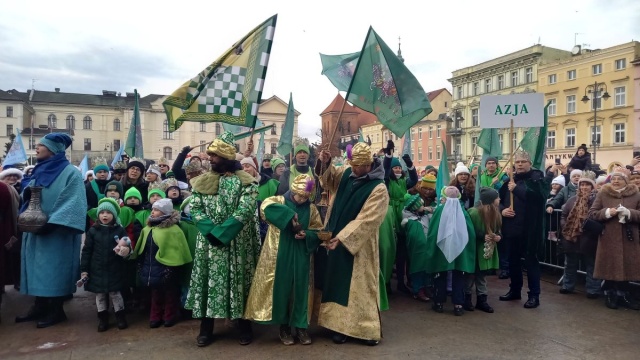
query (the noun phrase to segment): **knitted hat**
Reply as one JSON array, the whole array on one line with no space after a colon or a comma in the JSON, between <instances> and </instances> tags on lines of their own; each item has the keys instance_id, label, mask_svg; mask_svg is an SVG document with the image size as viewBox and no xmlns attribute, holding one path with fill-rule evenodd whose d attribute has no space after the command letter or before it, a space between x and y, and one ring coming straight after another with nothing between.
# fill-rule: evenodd
<instances>
[{"instance_id":1,"label":"knitted hat","mask_svg":"<svg viewBox=\"0 0 640 360\"><path fill-rule=\"evenodd\" d=\"M149 183L148 198L147 200L151 201L150 200L150 199L153 194L157 194L158 195L162 198L166 198L166 196L163 188L161 183L151 183L150 185Z\"/></svg>"},{"instance_id":2,"label":"knitted hat","mask_svg":"<svg viewBox=\"0 0 640 360\"><path fill-rule=\"evenodd\" d=\"M165 215L170 215L174 212L172 200L168 199L164 199L164 198L157 201L152 205L152 209L155 209L160 211Z\"/></svg>"},{"instance_id":3,"label":"knitted hat","mask_svg":"<svg viewBox=\"0 0 640 360\"><path fill-rule=\"evenodd\" d=\"M471 164L469 168L470 172L473 172L474 168L475 168L479 166L479 165L474 163L472 164Z\"/></svg>"},{"instance_id":4,"label":"knitted hat","mask_svg":"<svg viewBox=\"0 0 640 360\"><path fill-rule=\"evenodd\" d=\"M109 198L102 198L98 203L97 212L99 215L101 211L109 211L113 216L116 221L116 223L120 224L119 216L120 212L120 207L117 202L113 199Z\"/></svg>"},{"instance_id":5,"label":"knitted hat","mask_svg":"<svg viewBox=\"0 0 640 360\"><path fill-rule=\"evenodd\" d=\"M170 171L167 171L165 175L166 175L166 178L175 178L175 174L172 170L168 170Z\"/></svg>"},{"instance_id":6,"label":"knitted hat","mask_svg":"<svg viewBox=\"0 0 640 360\"><path fill-rule=\"evenodd\" d=\"M408 194L405 194L404 199L405 200L404 204L404 208L410 211L417 211L422 205L423 207L423 201L419 194L412 195Z\"/></svg>"},{"instance_id":7,"label":"knitted hat","mask_svg":"<svg viewBox=\"0 0 640 360\"><path fill-rule=\"evenodd\" d=\"M583 149L585 152L586 154L588 151L588 149L586 144L582 144L576 149L578 150Z\"/></svg>"},{"instance_id":8,"label":"knitted hat","mask_svg":"<svg viewBox=\"0 0 640 360\"><path fill-rule=\"evenodd\" d=\"M269 153L263 155L263 160L262 160L263 162L267 160L271 161L273 158L273 154Z\"/></svg>"},{"instance_id":9,"label":"knitted hat","mask_svg":"<svg viewBox=\"0 0 640 360\"><path fill-rule=\"evenodd\" d=\"M49 133L42 138L39 143L40 144L46 147L55 155L56 154L64 152L72 143L72 139L69 135L62 133Z\"/></svg>"},{"instance_id":10,"label":"knitted hat","mask_svg":"<svg viewBox=\"0 0 640 360\"><path fill-rule=\"evenodd\" d=\"M480 200L483 205L489 205L493 203L499 196L498 192L494 189L489 187L484 187L480 189Z\"/></svg>"},{"instance_id":11,"label":"knitted hat","mask_svg":"<svg viewBox=\"0 0 640 360\"><path fill-rule=\"evenodd\" d=\"M145 173L145 165L142 159L136 158L135 157L130 159L127 165L127 170L128 170L133 167L135 167L139 168L141 174Z\"/></svg>"},{"instance_id":12,"label":"knitted hat","mask_svg":"<svg viewBox=\"0 0 640 360\"><path fill-rule=\"evenodd\" d=\"M10 175L14 175L18 176L18 180L22 180L23 178L23 172L18 169L14 168L8 168L0 172L0 180L2 180L8 176Z\"/></svg>"},{"instance_id":13,"label":"knitted hat","mask_svg":"<svg viewBox=\"0 0 640 360\"><path fill-rule=\"evenodd\" d=\"M628 178L627 174L621 171L615 171L610 174L610 178L613 178L614 176L618 176L622 178L627 185L628 183L629 178Z\"/></svg>"},{"instance_id":14,"label":"knitted hat","mask_svg":"<svg viewBox=\"0 0 640 360\"><path fill-rule=\"evenodd\" d=\"M142 201L142 197L140 192L137 188L133 187L130 188L130 189L126 191L124 198L125 201L130 198L137 198L141 203Z\"/></svg>"},{"instance_id":15,"label":"knitted hat","mask_svg":"<svg viewBox=\"0 0 640 360\"><path fill-rule=\"evenodd\" d=\"M207 149L207 154L215 154L219 156L228 160L236 160L236 149L234 145L234 136L230 131L226 131L222 134L212 142Z\"/></svg>"},{"instance_id":16,"label":"knitted hat","mask_svg":"<svg viewBox=\"0 0 640 360\"><path fill-rule=\"evenodd\" d=\"M437 178L431 174L428 174L421 178L421 188L429 188L434 189L436 188L436 184Z\"/></svg>"},{"instance_id":17,"label":"knitted hat","mask_svg":"<svg viewBox=\"0 0 640 360\"><path fill-rule=\"evenodd\" d=\"M435 169L435 167L431 165L427 165L424 169L425 172L432 169Z\"/></svg>"},{"instance_id":18,"label":"knitted hat","mask_svg":"<svg viewBox=\"0 0 640 360\"><path fill-rule=\"evenodd\" d=\"M470 173L469 169L461 162L458 162L454 171L454 176L456 176L460 174L470 174Z\"/></svg>"},{"instance_id":19,"label":"knitted hat","mask_svg":"<svg viewBox=\"0 0 640 360\"><path fill-rule=\"evenodd\" d=\"M197 174L199 175L202 171L202 167L200 163L195 161L190 161L184 168L185 171L187 175Z\"/></svg>"},{"instance_id":20,"label":"knitted hat","mask_svg":"<svg viewBox=\"0 0 640 360\"><path fill-rule=\"evenodd\" d=\"M159 177L161 177L162 174L161 173L159 166L155 164L151 164L147 170L146 172L149 173L153 173L155 174Z\"/></svg>"},{"instance_id":21,"label":"knitted hat","mask_svg":"<svg viewBox=\"0 0 640 360\"><path fill-rule=\"evenodd\" d=\"M369 145L365 143L359 142L353 146L351 152L351 156L348 156L351 164L356 166L365 165L370 165L373 161L373 155L371 149Z\"/></svg>"},{"instance_id":22,"label":"knitted hat","mask_svg":"<svg viewBox=\"0 0 640 360\"><path fill-rule=\"evenodd\" d=\"M96 158L95 161L93 170L94 174L96 174L100 171L104 171L109 172L109 167L107 164L106 160L103 158Z\"/></svg>"},{"instance_id":23,"label":"knitted hat","mask_svg":"<svg viewBox=\"0 0 640 360\"><path fill-rule=\"evenodd\" d=\"M579 180L578 184L585 182L587 182L591 184L594 189L596 188L596 182L592 179L588 177L581 177Z\"/></svg>"},{"instance_id":24,"label":"knitted hat","mask_svg":"<svg viewBox=\"0 0 640 360\"><path fill-rule=\"evenodd\" d=\"M497 166L499 162L498 161L496 157L493 157L492 156L488 157L485 161L485 167L488 162L493 161Z\"/></svg>"},{"instance_id":25,"label":"knitted hat","mask_svg":"<svg viewBox=\"0 0 640 360\"><path fill-rule=\"evenodd\" d=\"M122 183L118 181L110 181L105 188L105 196L108 191L117 191L121 199L124 194L123 187Z\"/></svg>"},{"instance_id":26,"label":"knitted hat","mask_svg":"<svg viewBox=\"0 0 640 360\"><path fill-rule=\"evenodd\" d=\"M552 180L551 184L558 184L564 187L566 185L565 178L563 175L560 175L558 176Z\"/></svg>"},{"instance_id":27,"label":"knitted hat","mask_svg":"<svg viewBox=\"0 0 640 360\"><path fill-rule=\"evenodd\" d=\"M298 152L303 151L307 153L307 154L311 154L310 153L309 145L303 140L298 140L295 145L293 154L296 155Z\"/></svg>"},{"instance_id":28,"label":"knitted hat","mask_svg":"<svg viewBox=\"0 0 640 360\"><path fill-rule=\"evenodd\" d=\"M391 162L391 168L397 167L401 167L401 164L398 158L396 157L392 157Z\"/></svg>"},{"instance_id":29,"label":"knitted hat","mask_svg":"<svg viewBox=\"0 0 640 360\"><path fill-rule=\"evenodd\" d=\"M571 171L570 176L570 177L574 177L572 176L576 175L582 176L582 170L576 169L575 169Z\"/></svg>"},{"instance_id":30,"label":"knitted hat","mask_svg":"<svg viewBox=\"0 0 640 360\"><path fill-rule=\"evenodd\" d=\"M272 160L271 165L272 169L274 170L280 165L286 166L284 161L283 160L279 158L276 158Z\"/></svg>"},{"instance_id":31,"label":"knitted hat","mask_svg":"<svg viewBox=\"0 0 640 360\"><path fill-rule=\"evenodd\" d=\"M257 170L255 163L252 157L245 157L247 158L243 158L240 162L241 165L247 164L251 166L255 169Z\"/></svg>"},{"instance_id":32,"label":"knitted hat","mask_svg":"<svg viewBox=\"0 0 640 360\"><path fill-rule=\"evenodd\" d=\"M94 171L92 170L88 170L84 175L84 181L87 181L89 175L92 175L90 176L95 177Z\"/></svg>"},{"instance_id":33,"label":"knitted hat","mask_svg":"<svg viewBox=\"0 0 640 360\"><path fill-rule=\"evenodd\" d=\"M601 185L605 183L607 180L607 175L599 175L595 181L597 185Z\"/></svg>"},{"instance_id":34,"label":"knitted hat","mask_svg":"<svg viewBox=\"0 0 640 360\"><path fill-rule=\"evenodd\" d=\"M531 163L531 158L528 152L524 151L516 151L514 157L514 161L519 160L519 159L522 160L529 161L527 162Z\"/></svg>"},{"instance_id":35,"label":"knitted hat","mask_svg":"<svg viewBox=\"0 0 640 360\"><path fill-rule=\"evenodd\" d=\"M123 161L119 161L115 163L114 168L114 173L119 174L125 173L127 170L127 163L126 165Z\"/></svg>"}]
</instances>

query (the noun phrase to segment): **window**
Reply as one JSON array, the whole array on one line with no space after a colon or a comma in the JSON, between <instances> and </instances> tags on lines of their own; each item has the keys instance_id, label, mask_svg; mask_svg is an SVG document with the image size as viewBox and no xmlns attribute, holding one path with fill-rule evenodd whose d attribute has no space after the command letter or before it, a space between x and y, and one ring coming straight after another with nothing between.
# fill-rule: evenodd
<instances>
[{"instance_id":1,"label":"window","mask_svg":"<svg viewBox=\"0 0 640 360\"><path fill-rule=\"evenodd\" d=\"M625 143L625 124L623 123L617 123L619 124L614 124L614 143L618 144L623 143Z\"/></svg>"},{"instance_id":2,"label":"window","mask_svg":"<svg viewBox=\"0 0 640 360\"><path fill-rule=\"evenodd\" d=\"M419 127L418 130L418 140L422 140L422 127ZM429 133L430 139L431 137L431 128L430 126Z\"/></svg>"},{"instance_id":3,"label":"window","mask_svg":"<svg viewBox=\"0 0 640 360\"><path fill-rule=\"evenodd\" d=\"M548 115L551 116L555 116L556 114L556 99L550 99L549 102L548 111Z\"/></svg>"},{"instance_id":4,"label":"window","mask_svg":"<svg viewBox=\"0 0 640 360\"><path fill-rule=\"evenodd\" d=\"M552 130L547 132L547 140L546 142L547 148L554 149L555 147L555 130Z\"/></svg>"},{"instance_id":5,"label":"window","mask_svg":"<svg viewBox=\"0 0 640 360\"><path fill-rule=\"evenodd\" d=\"M274 126L271 129L271 135L277 135L276 129L276 125L275 124L271 124Z\"/></svg>"},{"instance_id":6,"label":"window","mask_svg":"<svg viewBox=\"0 0 640 360\"><path fill-rule=\"evenodd\" d=\"M52 129L55 128L57 128L57 118L55 114L49 114L48 119L48 127Z\"/></svg>"},{"instance_id":7,"label":"window","mask_svg":"<svg viewBox=\"0 0 640 360\"><path fill-rule=\"evenodd\" d=\"M474 82L473 85L473 94L474 96L478 95L479 91L479 84L478 82Z\"/></svg>"},{"instance_id":8,"label":"window","mask_svg":"<svg viewBox=\"0 0 640 360\"><path fill-rule=\"evenodd\" d=\"M615 105L616 107L621 106L625 106L626 104L626 93L625 88L623 85L622 87L618 87L614 88Z\"/></svg>"},{"instance_id":9,"label":"window","mask_svg":"<svg viewBox=\"0 0 640 360\"><path fill-rule=\"evenodd\" d=\"M532 67L528 67L530 68L526 68L525 73L525 82L528 83L532 82L533 80L533 74Z\"/></svg>"},{"instance_id":10,"label":"window","mask_svg":"<svg viewBox=\"0 0 640 360\"><path fill-rule=\"evenodd\" d=\"M85 138L84 141L84 150L87 151L91 151L91 139L89 138Z\"/></svg>"},{"instance_id":11,"label":"window","mask_svg":"<svg viewBox=\"0 0 640 360\"><path fill-rule=\"evenodd\" d=\"M554 84L558 81L557 80L556 74L552 74L548 76L548 84Z\"/></svg>"},{"instance_id":12,"label":"window","mask_svg":"<svg viewBox=\"0 0 640 360\"><path fill-rule=\"evenodd\" d=\"M565 147L570 148L571 148L575 147L576 131L576 129L574 128L569 128L571 129L566 129L566 142Z\"/></svg>"},{"instance_id":13,"label":"window","mask_svg":"<svg viewBox=\"0 0 640 360\"><path fill-rule=\"evenodd\" d=\"M6 117L11 118L13 117L13 106L7 106L6 109Z\"/></svg>"},{"instance_id":14,"label":"window","mask_svg":"<svg viewBox=\"0 0 640 360\"><path fill-rule=\"evenodd\" d=\"M411 142L415 140L413 139L414 137L415 130L416 129L412 128L410 134L410 140Z\"/></svg>"},{"instance_id":15,"label":"window","mask_svg":"<svg viewBox=\"0 0 640 360\"><path fill-rule=\"evenodd\" d=\"M172 160L172 156L173 152L172 153L172 148L168 146L167 146L163 148L163 157L167 160Z\"/></svg>"},{"instance_id":16,"label":"window","mask_svg":"<svg viewBox=\"0 0 640 360\"><path fill-rule=\"evenodd\" d=\"M118 139L117 139L113 141L113 150L116 151L120 150L121 144L120 140Z\"/></svg>"},{"instance_id":17,"label":"window","mask_svg":"<svg viewBox=\"0 0 640 360\"><path fill-rule=\"evenodd\" d=\"M172 140L173 138L173 132L172 134L169 130L169 122L166 118L163 123L163 135L162 139L167 140Z\"/></svg>"},{"instance_id":18,"label":"window","mask_svg":"<svg viewBox=\"0 0 640 360\"><path fill-rule=\"evenodd\" d=\"M198 131L202 132L206 132L206 122L200 122L200 130Z\"/></svg>"},{"instance_id":19,"label":"window","mask_svg":"<svg viewBox=\"0 0 640 360\"><path fill-rule=\"evenodd\" d=\"M594 130L594 126L590 126L591 144L592 142L593 145L594 141L599 145L601 144L601 125L600 127L599 125L595 127L595 132Z\"/></svg>"},{"instance_id":20,"label":"window","mask_svg":"<svg viewBox=\"0 0 640 360\"><path fill-rule=\"evenodd\" d=\"M518 73L519 72L515 71L511 73L511 86L517 86L518 84L518 77L519 79Z\"/></svg>"},{"instance_id":21,"label":"window","mask_svg":"<svg viewBox=\"0 0 640 360\"><path fill-rule=\"evenodd\" d=\"M32 137L30 137L29 142L29 149L35 149L36 147L36 139Z\"/></svg>"},{"instance_id":22,"label":"window","mask_svg":"<svg viewBox=\"0 0 640 360\"><path fill-rule=\"evenodd\" d=\"M116 131L121 131L121 122L117 117L113 122L113 130Z\"/></svg>"},{"instance_id":23,"label":"window","mask_svg":"<svg viewBox=\"0 0 640 360\"><path fill-rule=\"evenodd\" d=\"M626 68L626 59L625 58L621 59L615 60L615 70L622 70Z\"/></svg>"},{"instance_id":24,"label":"window","mask_svg":"<svg viewBox=\"0 0 640 360\"><path fill-rule=\"evenodd\" d=\"M68 130L72 130L75 129L75 117L72 115L68 115L66 118L66 127Z\"/></svg>"},{"instance_id":25,"label":"window","mask_svg":"<svg viewBox=\"0 0 640 360\"><path fill-rule=\"evenodd\" d=\"M473 127L479 126L479 121L478 114L479 110L477 109L473 109L471 110L472 116L472 126L475 126Z\"/></svg>"},{"instance_id":26,"label":"window","mask_svg":"<svg viewBox=\"0 0 640 360\"><path fill-rule=\"evenodd\" d=\"M431 126L428 127L429 139L433 139L433 126L429 125Z\"/></svg>"},{"instance_id":27,"label":"window","mask_svg":"<svg viewBox=\"0 0 640 360\"><path fill-rule=\"evenodd\" d=\"M477 153L477 147L476 149L478 138L477 136L471 138L471 148L473 152L475 148Z\"/></svg>"},{"instance_id":28,"label":"window","mask_svg":"<svg viewBox=\"0 0 640 360\"><path fill-rule=\"evenodd\" d=\"M386 143L389 139L389 134L387 133L385 133L384 138L384 139Z\"/></svg>"},{"instance_id":29,"label":"window","mask_svg":"<svg viewBox=\"0 0 640 360\"><path fill-rule=\"evenodd\" d=\"M592 74L594 75L598 75L602 73L602 64L597 64L592 66Z\"/></svg>"},{"instance_id":30,"label":"window","mask_svg":"<svg viewBox=\"0 0 640 360\"><path fill-rule=\"evenodd\" d=\"M380 142L380 134L376 134L376 142ZM412 132L413 134L413 130L412 128Z\"/></svg>"},{"instance_id":31,"label":"window","mask_svg":"<svg viewBox=\"0 0 640 360\"><path fill-rule=\"evenodd\" d=\"M571 95L566 97L566 102L567 106L566 111L568 113L575 113L576 111L576 95Z\"/></svg>"},{"instance_id":32,"label":"window","mask_svg":"<svg viewBox=\"0 0 640 360\"><path fill-rule=\"evenodd\" d=\"M437 125L436 128L436 136L437 138L441 138L441 125Z\"/></svg>"},{"instance_id":33,"label":"window","mask_svg":"<svg viewBox=\"0 0 640 360\"><path fill-rule=\"evenodd\" d=\"M575 80L576 78L576 69L567 71L567 80Z\"/></svg>"},{"instance_id":34,"label":"window","mask_svg":"<svg viewBox=\"0 0 640 360\"><path fill-rule=\"evenodd\" d=\"M92 118L89 116L85 116L83 119L83 129L87 130L91 130L92 128Z\"/></svg>"},{"instance_id":35,"label":"window","mask_svg":"<svg viewBox=\"0 0 640 360\"><path fill-rule=\"evenodd\" d=\"M488 93L492 91L492 83L491 79L486 79L485 82L485 93Z\"/></svg>"},{"instance_id":36,"label":"window","mask_svg":"<svg viewBox=\"0 0 640 360\"><path fill-rule=\"evenodd\" d=\"M418 161L421 162L422 162L422 148L420 145L418 148Z\"/></svg>"},{"instance_id":37,"label":"window","mask_svg":"<svg viewBox=\"0 0 640 360\"><path fill-rule=\"evenodd\" d=\"M602 107L601 91L595 91L595 92L591 92L592 101L591 102L591 108L592 112L596 106L599 111Z\"/></svg>"},{"instance_id":38,"label":"window","mask_svg":"<svg viewBox=\"0 0 640 360\"><path fill-rule=\"evenodd\" d=\"M277 150L277 143L271 143L271 154L276 154Z\"/></svg>"},{"instance_id":39,"label":"window","mask_svg":"<svg viewBox=\"0 0 640 360\"><path fill-rule=\"evenodd\" d=\"M518 145L517 136L517 132L514 132L512 135L512 150L510 148L510 152L513 151L515 151L516 148L517 150Z\"/></svg>"},{"instance_id":40,"label":"window","mask_svg":"<svg viewBox=\"0 0 640 360\"><path fill-rule=\"evenodd\" d=\"M504 153L503 149L504 147L503 148L504 142L503 143L504 139L504 138L503 134L498 134L499 144L501 151L501 153Z\"/></svg>"},{"instance_id":41,"label":"window","mask_svg":"<svg viewBox=\"0 0 640 360\"><path fill-rule=\"evenodd\" d=\"M221 134L221 125L219 123L215 123L215 135L218 136Z\"/></svg>"},{"instance_id":42,"label":"window","mask_svg":"<svg viewBox=\"0 0 640 360\"><path fill-rule=\"evenodd\" d=\"M13 125L9 124L7 125L6 126L6 136L9 137L13 134Z\"/></svg>"},{"instance_id":43,"label":"window","mask_svg":"<svg viewBox=\"0 0 640 360\"><path fill-rule=\"evenodd\" d=\"M498 78L498 90L502 90L504 87L504 75L499 75Z\"/></svg>"},{"instance_id":44,"label":"window","mask_svg":"<svg viewBox=\"0 0 640 360\"><path fill-rule=\"evenodd\" d=\"M431 161L433 160L433 151L432 147L428 147L428 160Z\"/></svg>"},{"instance_id":45,"label":"window","mask_svg":"<svg viewBox=\"0 0 640 360\"><path fill-rule=\"evenodd\" d=\"M461 99L463 97L463 93L462 86L458 86L457 89L457 99Z\"/></svg>"},{"instance_id":46,"label":"window","mask_svg":"<svg viewBox=\"0 0 640 360\"><path fill-rule=\"evenodd\" d=\"M436 147L436 160L441 160L441 146L439 145L437 146Z\"/></svg>"}]
</instances>

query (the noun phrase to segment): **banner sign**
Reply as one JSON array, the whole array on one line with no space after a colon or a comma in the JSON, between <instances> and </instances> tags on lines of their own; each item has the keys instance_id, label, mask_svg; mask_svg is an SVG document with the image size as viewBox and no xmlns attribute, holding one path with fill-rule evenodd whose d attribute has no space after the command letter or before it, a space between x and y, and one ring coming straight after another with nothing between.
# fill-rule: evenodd
<instances>
[{"instance_id":1,"label":"banner sign","mask_svg":"<svg viewBox=\"0 0 640 360\"><path fill-rule=\"evenodd\" d=\"M544 126L544 95L541 93L528 93L526 94L500 95L488 95L480 97L479 124L481 128L509 128L512 118L514 122L514 127L540 127Z\"/></svg>"}]
</instances>

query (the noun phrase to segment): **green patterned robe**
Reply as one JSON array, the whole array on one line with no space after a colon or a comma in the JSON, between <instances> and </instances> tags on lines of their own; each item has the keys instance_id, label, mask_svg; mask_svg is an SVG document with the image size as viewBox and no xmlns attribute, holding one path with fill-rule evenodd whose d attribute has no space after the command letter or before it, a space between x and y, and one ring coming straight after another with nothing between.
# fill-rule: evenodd
<instances>
[{"instance_id":1,"label":"green patterned robe","mask_svg":"<svg viewBox=\"0 0 640 360\"><path fill-rule=\"evenodd\" d=\"M198 229L194 263L191 277L190 288L185 307L193 311L193 318L228 318L233 319L242 318L260 251L256 200L258 195L257 184L251 176L241 170L232 175L220 175L213 173L206 173L195 179L191 203L191 215ZM213 234L224 246L213 246L203 234Z\"/></svg>"}]
</instances>

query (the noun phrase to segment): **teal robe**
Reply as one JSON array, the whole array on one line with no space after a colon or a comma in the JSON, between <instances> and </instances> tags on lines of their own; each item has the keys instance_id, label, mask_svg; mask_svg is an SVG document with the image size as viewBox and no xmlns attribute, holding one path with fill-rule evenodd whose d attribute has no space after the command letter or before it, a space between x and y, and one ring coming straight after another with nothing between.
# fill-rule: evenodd
<instances>
[{"instance_id":1,"label":"teal robe","mask_svg":"<svg viewBox=\"0 0 640 360\"><path fill-rule=\"evenodd\" d=\"M74 293L77 288L75 284L80 275L80 256L82 234L85 230L86 210L86 190L81 174L73 165L69 164L62 171L52 184L42 190L41 205L42 210L48 217L48 223L62 226L55 227L55 230L46 234L23 233L21 259L21 293L34 296L51 297L64 296ZM28 186L33 186L33 179Z\"/></svg>"}]
</instances>

